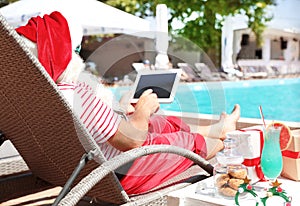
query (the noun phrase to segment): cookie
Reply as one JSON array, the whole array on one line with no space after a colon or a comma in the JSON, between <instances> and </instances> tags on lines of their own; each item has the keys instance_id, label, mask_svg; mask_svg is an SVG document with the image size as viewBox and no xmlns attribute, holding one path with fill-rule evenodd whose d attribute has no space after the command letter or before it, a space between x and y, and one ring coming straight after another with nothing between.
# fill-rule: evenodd
<instances>
[{"instance_id":1,"label":"cookie","mask_svg":"<svg viewBox=\"0 0 300 206\"><path fill-rule=\"evenodd\" d=\"M228 174L221 174L216 180L216 185L217 187L221 187L225 185L226 183L227 185L227 183L230 178Z\"/></svg>"},{"instance_id":2,"label":"cookie","mask_svg":"<svg viewBox=\"0 0 300 206\"><path fill-rule=\"evenodd\" d=\"M245 180L241 179L232 178L228 180L228 186L232 188L233 189L238 190L238 188L244 181Z\"/></svg>"},{"instance_id":3,"label":"cookie","mask_svg":"<svg viewBox=\"0 0 300 206\"><path fill-rule=\"evenodd\" d=\"M238 190L235 190L230 187L222 187L224 188L219 188L219 191L222 195L230 197L234 197L236 195L237 191Z\"/></svg>"},{"instance_id":4,"label":"cookie","mask_svg":"<svg viewBox=\"0 0 300 206\"><path fill-rule=\"evenodd\" d=\"M245 169L231 169L233 170L229 170L228 173L231 177L239 179L245 179L247 175L247 170Z\"/></svg>"}]
</instances>

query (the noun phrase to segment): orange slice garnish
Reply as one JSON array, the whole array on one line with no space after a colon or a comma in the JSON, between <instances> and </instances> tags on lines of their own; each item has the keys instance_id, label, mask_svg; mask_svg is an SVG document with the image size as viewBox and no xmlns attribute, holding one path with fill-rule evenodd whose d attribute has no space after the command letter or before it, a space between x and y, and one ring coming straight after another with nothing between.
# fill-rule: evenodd
<instances>
[{"instance_id":1,"label":"orange slice garnish","mask_svg":"<svg viewBox=\"0 0 300 206\"><path fill-rule=\"evenodd\" d=\"M272 126L277 127L282 127L280 134L280 140L279 138L280 144L281 151L282 151L286 150L289 146L292 140L292 137L291 132L289 127L283 123L279 122L275 122L273 123L268 125L267 128L267 129Z\"/></svg>"}]
</instances>

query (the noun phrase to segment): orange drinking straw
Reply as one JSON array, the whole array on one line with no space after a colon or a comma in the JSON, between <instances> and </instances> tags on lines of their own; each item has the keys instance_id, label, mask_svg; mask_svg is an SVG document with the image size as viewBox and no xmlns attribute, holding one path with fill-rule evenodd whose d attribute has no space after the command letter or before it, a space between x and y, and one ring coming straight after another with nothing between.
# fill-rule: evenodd
<instances>
[{"instance_id":1,"label":"orange drinking straw","mask_svg":"<svg viewBox=\"0 0 300 206\"><path fill-rule=\"evenodd\" d=\"M264 128L266 128L266 125L263 113L261 104L259 107L261 118L263 122Z\"/></svg>"}]
</instances>

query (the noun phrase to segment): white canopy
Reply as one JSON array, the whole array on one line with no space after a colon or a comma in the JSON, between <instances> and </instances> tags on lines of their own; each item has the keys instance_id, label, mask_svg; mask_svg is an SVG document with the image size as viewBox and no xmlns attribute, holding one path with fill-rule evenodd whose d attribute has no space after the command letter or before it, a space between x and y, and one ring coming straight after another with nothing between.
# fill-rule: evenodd
<instances>
[{"instance_id":1,"label":"white canopy","mask_svg":"<svg viewBox=\"0 0 300 206\"><path fill-rule=\"evenodd\" d=\"M299 35L300 33L300 18L298 13L300 9L300 0L277 0L276 6L268 7L269 14L274 15L271 21L267 23L267 28L273 33L272 35L278 36L289 33L290 36ZM229 68L233 67L233 45L239 45L239 43L234 42L234 31L248 28L248 18L244 15L235 15L234 17L230 16L226 18L222 30L222 66L225 68ZM234 49L237 51L238 49Z\"/></svg>"},{"instance_id":2,"label":"white canopy","mask_svg":"<svg viewBox=\"0 0 300 206\"><path fill-rule=\"evenodd\" d=\"M273 15L273 19L267 24L269 28L280 29L288 32L299 33L300 33L300 22L299 13L298 13L300 9L300 1L298 0L288 0L290 1L282 0L277 0L277 5L275 6L270 7L270 11Z\"/></svg>"},{"instance_id":3,"label":"white canopy","mask_svg":"<svg viewBox=\"0 0 300 206\"><path fill-rule=\"evenodd\" d=\"M49 14L53 11L60 11L70 22L70 20L82 26L84 35L100 34L107 33L122 33L135 35L137 33L150 31L150 22L120 10L98 1L94 0L21 0L1 8L0 7L0 12L8 21L12 26L17 27L26 24L31 17L39 15Z\"/></svg>"}]
</instances>

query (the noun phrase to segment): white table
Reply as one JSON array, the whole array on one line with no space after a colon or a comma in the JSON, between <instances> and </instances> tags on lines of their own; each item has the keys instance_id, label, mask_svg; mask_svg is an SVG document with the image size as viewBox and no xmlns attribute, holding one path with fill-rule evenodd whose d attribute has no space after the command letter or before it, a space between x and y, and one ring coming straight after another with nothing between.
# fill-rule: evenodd
<instances>
[{"instance_id":1,"label":"white table","mask_svg":"<svg viewBox=\"0 0 300 206\"><path fill-rule=\"evenodd\" d=\"M181 189L170 193L167 198L168 206L214 206L218 205L225 206L234 206L235 204L234 199L227 199L211 194L202 194L207 192L214 191L210 189L203 190L203 186L207 185L209 187L213 186L213 178L211 177L204 180ZM292 197L292 206L300 206L300 182L290 180L283 178L278 178L278 182L282 183L281 187L286 191L287 195ZM274 197L268 199L266 205L277 206L283 206L283 198L276 196L272 196ZM250 200L243 198L239 198L239 202L240 206L244 205L249 206L255 205L255 200ZM261 189L267 185L267 182L259 182L253 185L257 186L261 186ZM262 193L265 194L265 191L261 190ZM259 190L259 188L256 188L257 193ZM262 203L258 205L263 205Z\"/></svg>"}]
</instances>

